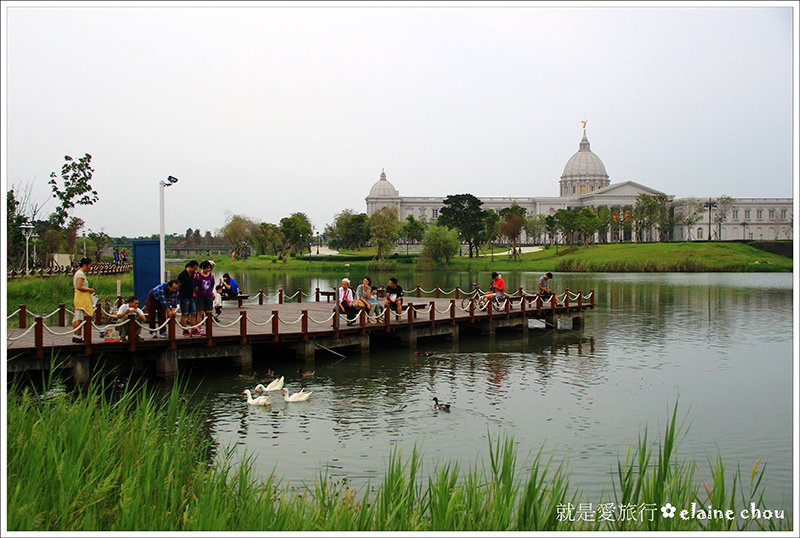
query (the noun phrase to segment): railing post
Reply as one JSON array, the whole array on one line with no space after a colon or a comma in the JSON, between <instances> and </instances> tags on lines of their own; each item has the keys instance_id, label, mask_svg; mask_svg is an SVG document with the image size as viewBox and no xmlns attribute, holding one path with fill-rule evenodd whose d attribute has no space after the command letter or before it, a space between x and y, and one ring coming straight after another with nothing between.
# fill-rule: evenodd
<instances>
[{"instance_id":1,"label":"railing post","mask_svg":"<svg viewBox=\"0 0 800 538\"><path fill-rule=\"evenodd\" d=\"M366 319L367 311L364 309L360 309L359 318L359 322L361 329L362 335L366 334Z\"/></svg>"},{"instance_id":2,"label":"railing post","mask_svg":"<svg viewBox=\"0 0 800 538\"><path fill-rule=\"evenodd\" d=\"M441 290L439 286L437 286L439 285L435 286L435 296L437 299L440 298Z\"/></svg>"},{"instance_id":3,"label":"railing post","mask_svg":"<svg viewBox=\"0 0 800 538\"><path fill-rule=\"evenodd\" d=\"M95 323L98 325L102 324L102 308L99 303L95 306L94 317Z\"/></svg>"},{"instance_id":4,"label":"railing post","mask_svg":"<svg viewBox=\"0 0 800 538\"><path fill-rule=\"evenodd\" d=\"M136 314L129 314L127 327L129 344L128 348L130 352L135 351L136 347Z\"/></svg>"},{"instance_id":5,"label":"railing post","mask_svg":"<svg viewBox=\"0 0 800 538\"><path fill-rule=\"evenodd\" d=\"M504 311L507 315L510 312L511 302L509 298L507 297L504 304Z\"/></svg>"},{"instance_id":6,"label":"railing post","mask_svg":"<svg viewBox=\"0 0 800 538\"><path fill-rule=\"evenodd\" d=\"M37 316L35 319L34 337L35 341L35 358L43 358L44 354L43 346L44 348L43 337L44 325L42 316Z\"/></svg>"},{"instance_id":7,"label":"railing post","mask_svg":"<svg viewBox=\"0 0 800 538\"><path fill-rule=\"evenodd\" d=\"M27 309L26 305L19 305L19 329L27 329Z\"/></svg>"},{"instance_id":8,"label":"railing post","mask_svg":"<svg viewBox=\"0 0 800 538\"><path fill-rule=\"evenodd\" d=\"M583 304L582 303L582 290L578 290L578 307L582 308Z\"/></svg>"},{"instance_id":9,"label":"railing post","mask_svg":"<svg viewBox=\"0 0 800 538\"><path fill-rule=\"evenodd\" d=\"M283 288L279 289L278 300L278 304L283 304Z\"/></svg>"},{"instance_id":10,"label":"railing post","mask_svg":"<svg viewBox=\"0 0 800 538\"><path fill-rule=\"evenodd\" d=\"M176 340L176 320L175 316L173 316L168 318L167 328L168 332L168 339L169 343L168 345L168 349L173 350L177 347Z\"/></svg>"},{"instance_id":11,"label":"railing post","mask_svg":"<svg viewBox=\"0 0 800 538\"><path fill-rule=\"evenodd\" d=\"M298 303L302 303L302 296L303 294L302 289L298 289L297 297L297 301Z\"/></svg>"},{"instance_id":12,"label":"railing post","mask_svg":"<svg viewBox=\"0 0 800 538\"><path fill-rule=\"evenodd\" d=\"M262 306L264 297L263 289L260 289L259 292L259 306Z\"/></svg>"},{"instance_id":13,"label":"railing post","mask_svg":"<svg viewBox=\"0 0 800 538\"><path fill-rule=\"evenodd\" d=\"M470 320L474 322L475 308L474 302L474 298L473 297L470 301L469 310L469 314Z\"/></svg>"},{"instance_id":14,"label":"railing post","mask_svg":"<svg viewBox=\"0 0 800 538\"><path fill-rule=\"evenodd\" d=\"M212 347L214 345L213 340L213 316L206 316L205 320L205 324L207 344L208 347Z\"/></svg>"},{"instance_id":15,"label":"railing post","mask_svg":"<svg viewBox=\"0 0 800 538\"><path fill-rule=\"evenodd\" d=\"M595 302L594 289L593 288L590 292L590 304L593 308L595 304Z\"/></svg>"},{"instance_id":16,"label":"railing post","mask_svg":"<svg viewBox=\"0 0 800 538\"><path fill-rule=\"evenodd\" d=\"M430 316L429 318L432 323L432 325L435 325L435 313L436 315L435 303L434 301L430 301L429 306L430 304Z\"/></svg>"},{"instance_id":17,"label":"railing post","mask_svg":"<svg viewBox=\"0 0 800 538\"><path fill-rule=\"evenodd\" d=\"M537 314L540 314L542 306L542 300L541 296L537 295L535 302L535 303Z\"/></svg>"},{"instance_id":18,"label":"railing post","mask_svg":"<svg viewBox=\"0 0 800 538\"><path fill-rule=\"evenodd\" d=\"M527 300L526 302L526 297L523 295L520 302L521 312L524 314L526 311L526 306Z\"/></svg>"},{"instance_id":19,"label":"railing post","mask_svg":"<svg viewBox=\"0 0 800 538\"><path fill-rule=\"evenodd\" d=\"M449 311L451 321L451 325L455 325L455 312L456 310L455 299L451 299L450 302L450 313Z\"/></svg>"},{"instance_id":20,"label":"railing post","mask_svg":"<svg viewBox=\"0 0 800 538\"><path fill-rule=\"evenodd\" d=\"M455 288L455 299L459 299L460 297L460 288L461 287L457 286Z\"/></svg>"},{"instance_id":21,"label":"railing post","mask_svg":"<svg viewBox=\"0 0 800 538\"><path fill-rule=\"evenodd\" d=\"M557 298L555 293L553 293L551 297L550 304L551 302L551 310L555 311L557 306Z\"/></svg>"},{"instance_id":22,"label":"railing post","mask_svg":"<svg viewBox=\"0 0 800 538\"><path fill-rule=\"evenodd\" d=\"M315 292L315 302L320 302L320 291L319 287L316 287Z\"/></svg>"},{"instance_id":23,"label":"railing post","mask_svg":"<svg viewBox=\"0 0 800 538\"><path fill-rule=\"evenodd\" d=\"M66 307L64 303L60 303L59 306L59 326L61 327L65 327L66 325Z\"/></svg>"},{"instance_id":24,"label":"railing post","mask_svg":"<svg viewBox=\"0 0 800 538\"><path fill-rule=\"evenodd\" d=\"M84 319L83 331L84 347L84 354L88 356L92 355L92 321L91 317L87 316Z\"/></svg>"},{"instance_id":25,"label":"railing post","mask_svg":"<svg viewBox=\"0 0 800 538\"><path fill-rule=\"evenodd\" d=\"M409 303L408 305L407 318L409 325L412 325L414 320L414 312L415 312L414 308L413 303Z\"/></svg>"},{"instance_id":26,"label":"railing post","mask_svg":"<svg viewBox=\"0 0 800 538\"><path fill-rule=\"evenodd\" d=\"M248 343L247 324L247 311L241 309L240 313L241 317L240 322L240 341L241 345L245 345Z\"/></svg>"},{"instance_id":27,"label":"railing post","mask_svg":"<svg viewBox=\"0 0 800 538\"><path fill-rule=\"evenodd\" d=\"M390 331L390 319L392 315L391 307L387 306L384 311L385 316L384 319L385 331L388 332Z\"/></svg>"},{"instance_id":28,"label":"railing post","mask_svg":"<svg viewBox=\"0 0 800 538\"><path fill-rule=\"evenodd\" d=\"M487 316L490 320L492 318L493 310L493 302L494 302L493 298L489 298L491 299L488 299L486 308Z\"/></svg>"},{"instance_id":29,"label":"railing post","mask_svg":"<svg viewBox=\"0 0 800 538\"><path fill-rule=\"evenodd\" d=\"M278 333L279 335L279 311L273 309L272 314L272 330L273 339L276 343L279 338Z\"/></svg>"},{"instance_id":30,"label":"railing post","mask_svg":"<svg viewBox=\"0 0 800 538\"><path fill-rule=\"evenodd\" d=\"M335 337L338 338L339 336L339 328L340 322L339 307L338 302L333 310L334 314L332 320L332 324L334 332Z\"/></svg>"},{"instance_id":31,"label":"railing post","mask_svg":"<svg viewBox=\"0 0 800 538\"><path fill-rule=\"evenodd\" d=\"M308 310L301 310L301 328L304 340L308 340Z\"/></svg>"},{"instance_id":32,"label":"railing post","mask_svg":"<svg viewBox=\"0 0 800 538\"><path fill-rule=\"evenodd\" d=\"M564 305L567 310L569 308L570 296L569 289L565 289L565 294Z\"/></svg>"},{"instance_id":33,"label":"railing post","mask_svg":"<svg viewBox=\"0 0 800 538\"><path fill-rule=\"evenodd\" d=\"M421 297L421 288L418 284L415 289L415 293L416 297Z\"/></svg>"}]
</instances>

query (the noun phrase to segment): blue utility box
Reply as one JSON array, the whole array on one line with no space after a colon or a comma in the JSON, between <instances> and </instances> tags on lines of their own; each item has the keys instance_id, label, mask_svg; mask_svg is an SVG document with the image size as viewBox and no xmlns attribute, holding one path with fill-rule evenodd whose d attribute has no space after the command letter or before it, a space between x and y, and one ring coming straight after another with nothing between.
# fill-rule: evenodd
<instances>
[{"instance_id":1,"label":"blue utility box","mask_svg":"<svg viewBox=\"0 0 800 538\"><path fill-rule=\"evenodd\" d=\"M156 286L161 283L160 276L160 240L133 240L133 276L134 294L139 298L141 307L143 307L149 292ZM128 299L123 296L123 300Z\"/></svg>"}]
</instances>

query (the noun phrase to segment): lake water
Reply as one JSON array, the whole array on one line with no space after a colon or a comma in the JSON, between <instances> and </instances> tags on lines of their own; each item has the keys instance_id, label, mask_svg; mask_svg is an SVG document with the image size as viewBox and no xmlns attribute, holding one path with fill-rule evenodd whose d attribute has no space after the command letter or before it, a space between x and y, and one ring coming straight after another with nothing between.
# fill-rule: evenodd
<instances>
[{"instance_id":1,"label":"lake water","mask_svg":"<svg viewBox=\"0 0 800 538\"><path fill-rule=\"evenodd\" d=\"M660 438L675 401L679 401L679 419L685 419L689 430L679 444L678 457L698 463L698 477L708 479L707 458L720 454L731 472L739 464L746 482L756 459L766 463L766 502L773 508L792 509L792 386L793 377L792 274L555 274L555 290L595 289L597 307L587 313L583 330L531 331L527 346L516 334L499 335L493 339L464 335L457 344L442 340L421 340L416 350L388 344L363 355L346 352L347 358L317 354L315 377L301 380L295 372L306 363L256 352L253 369L262 373L269 368L284 376L292 392L302 387L314 393L307 403L286 404L273 392L271 409L247 406L240 392L249 385L234 369L192 371L192 381L201 382L199 394L208 397L208 427L220 446L236 446L238 456L254 455L256 470L265 477L272 471L285 482L310 484L326 468L331 479L346 477L356 486L381 480L392 446L408 455L416 444L424 454L424 471L432 471L435 462L458 461L465 468L488 461L488 438L510 433L517 442L519 461L529 461L540 448L556 462L566 460L571 487L580 489L585 502L609 501L616 462L647 428L651 439ZM254 272L236 276L244 290L277 295L277 289L329 289L338 283L339 275L323 278L293 273ZM417 284L429 289L438 283L446 290L488 280L488 273L398 274L408 290ZM539 273L509 272L503 275L509 289L534 289ZM453 405L450 414L432 411L432 396ZM389 275L379 275L375 282L384 284Z\"/></svg>"}]
</instances>

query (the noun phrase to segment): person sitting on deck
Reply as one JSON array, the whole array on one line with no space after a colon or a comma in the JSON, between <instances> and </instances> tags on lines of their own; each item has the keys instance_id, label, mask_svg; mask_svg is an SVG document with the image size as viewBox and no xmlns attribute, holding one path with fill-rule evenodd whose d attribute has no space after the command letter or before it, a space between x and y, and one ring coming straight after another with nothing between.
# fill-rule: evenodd
<instances>
[{"instance_id":1,"label":"person sitting on deck","mask_svg":"<svg viewBox=\"0 0 800 538\"><path fill-rule=\"evenodd\" d=\"M136 296L131 296L126 303L121 304L117 312L116 317L119 320L127 319L130 314L135 314L136 318L137 318L144 322L147 322L147 318L141 309L138 308L139 300ZM129 333L127 325L120 328L121 341L127 341ZM137 341L143 339L140 335L141 331L141 327L137 322L134 326L134 333Z\"/></svg>"},{"instance_id":2,"label":"person sitting on deck","mask_svg":"<svg viewBox=\"0 0 800 538\"><path fill-rule=\"evenodd\" d=\"M540 297L544 300L549 300L553 293L549 286L549 280L553 278L552 273L548 272L539 278L538 285L538 292Z\"/></svg>"},{"instance_id":3,"label":"person sitting on deck","mask_svg":"<svg viewBox=\"0 0 800 538\"><path fill-rule=\"evenodd\" d=\"M497 299L502 301L505 297L505 283L501 275L494 271L491 275L492 280L490 284L490 291L485 294L490 295L494 294L497 298Z\"/></svg>"},{"instance_id":4,"label":"person sitting on deck","mask_svg":"<svg viewBox=\"0 0 800 538\"><path fill-rule=\"evenodd\" d=\"M338 296L337 300L340 312L347 314L347 325L351 325L355 323L355 319L358 310L354 303L356 299L354 292L350 287L350 280L347 278L343 278L341 282L342 285L338 288Z\"/></svg>"},{"instance_id":5,"label":"person sitting on deck","mask_svg":"<svg viewBox=\"0 0 800 538\"><path fill-rule=\"evenodd\" d=\"M155 327L164 323L167 319L175 316L178 300L178 292L180 288L180 283L175 279L159 284L148 293L146 304L149 326L154 338L158 338L159 334L155 331ZM167 332L162 328L160 336L167 337Z\"/></svg>"},{"instance_id":6,"label":"person sitting on deck","mask_svg":"<svg viewBox=\"0 0 800 538\"><path fill-rule=\"evenodd\" d=\"M236 298L239 292L239 287L237 282L228 273L224 273L222 278L219 284L223 286L222 295L223 299L232 298Z\"/></svg>"},{"instance_id":7,"label":"person sitting on deck","mask_svg":"<svg viewBox=\"0 0 800 538\"><path fill-rule=\"evenodd\" d=\"M386 298L384 304L385 307L390 309L395 309L398 316L402 314L403 288L399 286L396 278L392 277L389 280L386 290Z\"/></svg>"}]
</instances>

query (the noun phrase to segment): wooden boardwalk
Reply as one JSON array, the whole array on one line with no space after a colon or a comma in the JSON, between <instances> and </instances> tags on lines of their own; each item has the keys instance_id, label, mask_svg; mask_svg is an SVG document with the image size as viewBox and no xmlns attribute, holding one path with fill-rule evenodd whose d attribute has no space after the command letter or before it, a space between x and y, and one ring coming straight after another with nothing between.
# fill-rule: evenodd
<instances>
[{"instance_id":1,"label":"wooden boardwalk","mask_svg":"<svg viewBox=\"0 0 800 538\"><path fill-rule=\"evenodd\" d=\"M8 318L7 365L9 371L47 368L51 354L74 359L87 358L106 352L140 354L150 356L166 353L176 355L174 360L215 356L243 355L242 363L245 367L253 345L293 348L301 358L309 358L320 347L331 348L355 346L368 349L370 337L379 334L399 337L404 344L415 345L417 338L441 335L458 336L460 327L478 328L483 332L491 332L500 327L522 327L527 330L528 319L542 319L553 325L556 319L571 318L575 326L581 325L584 311L594 307L594 293L566 292L545 302L520 290L497 309L490 303L479 309L476 302L454 299L406 295L402 316L384 311L377 320L369 320L363 311L352 325L347 325L345 317L335 314L335 303L320 299L331 292L317 293L313 302L266 304L262 293L240 307L229 302L218 322L210 319L204 321L205 336L182 336L180 327L173 318L166 324L167 338L153 338L146 326L141 329L142 340L110 341L99 338L99 330L109 324L88 324L84 343L73 343L70 324L62 306L58 321L47 326L43 316L36 316L33 324L27 323L30 313L17 312L20 327L14 327L14 314ZM132 331L136 320L130 319L120 323L115 329L124 334ZM283 301L284 296L281 290L278 300Z\"/></svg>"}]
</instances>

